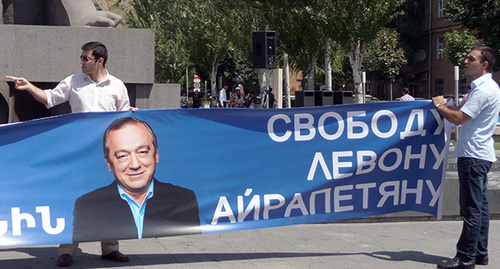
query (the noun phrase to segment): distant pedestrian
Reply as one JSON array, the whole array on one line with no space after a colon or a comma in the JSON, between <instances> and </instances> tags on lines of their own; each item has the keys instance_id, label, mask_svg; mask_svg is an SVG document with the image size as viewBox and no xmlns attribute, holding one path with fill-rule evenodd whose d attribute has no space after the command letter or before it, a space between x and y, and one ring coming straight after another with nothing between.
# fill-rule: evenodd
<instances>
[{"instance_id":1,"label":"distant pedestrian","mask_svg":"<svg viewBox=\"0 0 500 269\"><path fill-rule=\"evenodd\" d=\"M188 99L185 92L182 92L182 95L180 99L180 107L183 108L187 108L188 106Z\"/></svg>"},{"instance_id":2,"label":"distant pedestrian","mask_svg":"<svg viewBox=\"0 0 500 269\"><path fill-rule=\"evenodd\" d=\"M409 93L409 89L405 87L404 89L403 87L402 93L403 91L403 95L400 99L400 101L413 101L415 100L414 97L412 97Z\"/></svg>"},{"instance_id":3,"label":"distant pedestrian","mask_svg":"<svg viewBox=\"0 0 500 269\"><path fill-rule=\"evenodd\" d=\"M192 108L200 108L201 106L201 95L199 90L195 90L193 94L192 103Z\"/></svg>"},{"instance_id":4,"label":"distant pedestrian","mask_svg":"<svg viewBox=\"0 0 500 269\"><path fill-rule=\"evenodd\" d=\"M222 107L222 106L219 101L216 95L212 96L211 100L210 107L215 108L217 108Z\"/></svg>"},{"instance_id":5,"label":"distant pedestrian","mask_svg":"<svg viewBox=\"0 0 500 269\"><path fill-rule=\"evenodd\" d=\"M257 98L254 91L252 90L250 93L250 94L247 100L247 107L250 108L257 108L257 103L258 105Z\"/></svg>"},{"instance_id":6,"label":"distant pedestrian","mask_svg":"<svg viewBox=\"0 0 500 269\"><path fill-rule=\"evenodd\" d=\"M245 106L245 97L243 93L242 85L240 84L235 88L235 92L233 93L232 94L230 98L230 106L233 108L244 108Z\"/></svg>"},{"instance_id":7,"label":"distant pedestrian","mask_svg":"<svg viewBox=\"0 0 500 269\"><path fill-rule=\"evenodd\" d=\"M219 101L223 108L224 106L224 109L227 105L227 94L228 84L224 84L223 88L220 90L219 95Z\"/></svg>"}]
</instances>

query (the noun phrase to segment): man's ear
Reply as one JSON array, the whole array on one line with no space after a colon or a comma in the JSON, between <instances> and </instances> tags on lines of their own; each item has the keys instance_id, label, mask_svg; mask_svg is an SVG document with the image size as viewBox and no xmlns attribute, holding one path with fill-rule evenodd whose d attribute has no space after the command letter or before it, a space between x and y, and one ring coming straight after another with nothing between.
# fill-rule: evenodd
<instances>
[{"instance_id":1,"label":"man's ear","mask_svg":"<svg viewBox=\"0 0 500 269\"><path fill-rule=\"evenodd\" d=\"M489 65L489 62L488 61L484 61L482 64L482 65L484 68L485 71Z\"/></svg>"},{"instance_id":2,"label":"man's ear","mask_svg":"<svg viewBox=\"0 0 500 269\"><path fill-rule=\"evenodd\" d=\"M113 167L109 160L107 159L109 158L105 158L106 163L108 167L108 169L112 174L113 172Z\"/></svg>"},{"instance_id":3,"label":"man's ear","mask_svg":"<svg viewBox=\"0 0 500 269\"><path fill-rule=\"evenodd\" d=\"M104 58L100 58L97 60L99 64L103 65L104 63Z\"/></svg>"},{"instance_id":4,"label":"man's ear","mask_svg":"<svg viewBox=\"0 0 500 269\"><path fill-rule=\"evenodd\" d=\"M159 153L157 148L156 150L155 156L156 162L157 165L159 162Z\"/></svg>"}]
</instances>

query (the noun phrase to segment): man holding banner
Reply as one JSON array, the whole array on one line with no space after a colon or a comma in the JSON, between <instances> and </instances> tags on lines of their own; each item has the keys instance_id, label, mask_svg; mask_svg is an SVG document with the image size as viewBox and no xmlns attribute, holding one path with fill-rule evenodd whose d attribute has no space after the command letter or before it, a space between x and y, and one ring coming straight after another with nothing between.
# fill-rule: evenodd
<instances>
[{"instance_id":1,"label":"man holding banner","mask_svg":"<svg viewBox=\"0 0 500 269\"><path fill-rule=\"evenodd\" d=\"M167 236L200 233L200 223L197 200L193 191L167 183L159 182L154 176L159 157L157 138L150 126L145 122L133 117L125 117L117 119L110 124L104 133L103 144L104 154L109 171L114 174L115 180L108 186L95 190L80 197L75 202L73 226L73 241L78 242L108 239L124 239Z\"/></svg>"},{"instance_id":2,"label":"man holding banner","mask_svg":"<svg viewBox=\"0 0 500 269\"><path fill-rule=\"evenodd\" d=\"M28 91L38 102L43 104L48 108L55 106L68 101L71 107L72 113L83 112L108 111L135 110L130 105L127 89L122 81L108 73L105 67L108 57L107 49L101 42L90 42L83 45L80 60L82 73L72 75L66 78L57 85L56 88L49 90L43 90L30 83L27 79L21 77L5 76L13 81L16 89ZM101 241L102 255L102 259L108 259L119 262L124 262L128 261L128 257L119 252L119 243L115 240ZM58 266L70 266L72 263L72 258L78 247L78 243L72 244L61 244L58 250Z\"/></svg>"},{"instance_id":3,"label":"man holding banner","mask_svg":"<svg viewBox=\"0 0 500 269\"><path fill-rule=\"evenodd\" d=\"M487 247L488 241L489 219L489 208L487 198L487 175L492 164L496 159L492 136L495 130L500 110L500 90L498 85L492 78L492 71L496 58L494 51L487 47L475 47L468 55L465 61L465 74L472 77L471 90L466 103L458 110L447 107L443 96L434 97L433 102L440 114L453 124L461 126L454 153L457 158L457 167L460 185L460 214L463 220L462 232L457 244L456 256L452 259L438 265L437 268L475 268L475 264L487 265L489 260Z\"/></svg>"}]
</instances>

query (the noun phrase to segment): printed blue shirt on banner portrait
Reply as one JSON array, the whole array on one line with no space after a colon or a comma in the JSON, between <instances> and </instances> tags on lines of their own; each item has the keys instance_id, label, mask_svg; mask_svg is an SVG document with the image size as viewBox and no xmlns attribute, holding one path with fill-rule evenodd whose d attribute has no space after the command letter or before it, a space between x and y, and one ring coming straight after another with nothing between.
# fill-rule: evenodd
<instances>
[{"instance_id":1,"label":"printed blue shirt on banner portrait","mask_svg":"<svg viewBox=\"0 0 500 269\"><path fill-rule=\"evenodd\" d=\"M25 245L66 243L71 242L73 206L77 197L96 189L108 185L114 180L105 163L102 148L102 134L107 127L116 117L131 116L147 121L158 137L159 162L155 174L156 179L193 190L198 201L202 229L205 233L344 219L410 210L437 215L443 165L447 152L442 120L428 101L411 102L394 102L294 109L265 109L243 110L228 109L156 110L140 110L136 112L114 112L73 114L0 127L0 155L9 156L0 166L0 245Z\"/></svg>"}]
</instances>

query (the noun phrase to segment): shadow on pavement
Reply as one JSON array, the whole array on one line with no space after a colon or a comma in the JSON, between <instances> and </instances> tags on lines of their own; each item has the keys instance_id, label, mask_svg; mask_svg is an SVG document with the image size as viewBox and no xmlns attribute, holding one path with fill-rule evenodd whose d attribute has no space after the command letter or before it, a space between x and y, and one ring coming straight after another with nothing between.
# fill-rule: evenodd
<instances>
[{"instance_id":1,"label":"shadow on pavement","mask_svg":"<svg viewBox=\"0 0 500 269\"><path fill-rule=\"evenodd\" d=\"M99 255L82 253L80 248L75 255L72 268L87 268L120 267L146 266L176 264L185 264L207 262L221 262L228 261L288 258L325 257L329 256L333 257L352 256L364 255L378 259L389 261L411 261L429 264L435 264L449 258L429 254L419 251L401 251L397 252L389 251L350 253L306 252L259 252L225 253L170 253L134 255L128 254L131 261L124 263L118 263L101 259ZM3 268L25 268L30 265L41 268L45 268L55 266L57 252L57 248L38 247L32 247L28 248L16 248L0 251L0 253L8 251L23 252L33 257L20 260L16 254L16 259L8 260L1 260L0 265Z\"/></svg>"}]
</instances>

